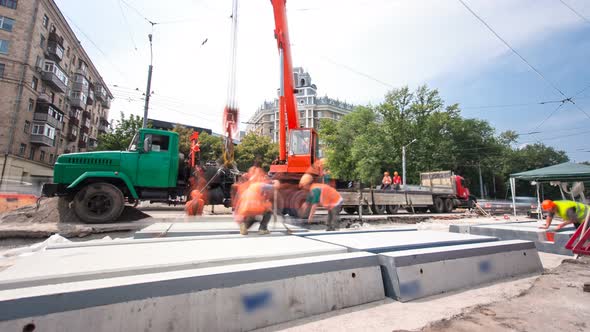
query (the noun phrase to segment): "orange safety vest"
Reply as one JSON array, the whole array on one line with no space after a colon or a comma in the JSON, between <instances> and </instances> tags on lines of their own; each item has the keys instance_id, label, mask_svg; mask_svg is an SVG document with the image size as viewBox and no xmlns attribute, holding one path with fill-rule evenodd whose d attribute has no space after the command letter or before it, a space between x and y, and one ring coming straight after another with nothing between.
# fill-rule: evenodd
<instances>
[{"instance_id":1,"label":"orange safety vest","mask_svg":"<svg viewBox=\"0 0 590 332\"><path fill-rule=\"evenodd\" d=\"M261 215L268 211L272 210L272 206L271 202L267 199L263 193L263 187L269 184L262 182L256 182L250 184L241 194L238 201L237 205L236 214L240 216L252 216Z\"/></svg>"},{"instance_id":2,"label":"orange safety vest","mask_svg":"<svg viewBox=\"0 0 590 332\"><path fill-rule=\"evenodd\" d=\"M342 203L342 197L337 191L337 190L328 185L316 183L311 185L311 190L318 188L321 190L320 199L320 205L326 208L331 209L338 205Z\"/></svg>"}]
</instances>

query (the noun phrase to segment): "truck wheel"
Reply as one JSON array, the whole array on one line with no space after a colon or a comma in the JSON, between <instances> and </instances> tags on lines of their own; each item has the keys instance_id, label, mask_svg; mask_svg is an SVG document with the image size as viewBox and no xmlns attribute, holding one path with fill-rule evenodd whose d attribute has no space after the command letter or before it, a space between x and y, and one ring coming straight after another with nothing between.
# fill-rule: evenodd
<instances>
[{"instance_id":1,"label":"truck wheel","mask_svg":"<svg viewBox=\"0 0 590 332\"><path fill-rule=\"evenodd\" d=\"M388 205L387 204L386 209L389 214L395 214L399 211L397 210L401 207L398 205Z\"/></svg>"},{"instance_id":2,"label":"truck wheel","mask_svg":"<svg viewBox=\"0 0 590 332\"><path fill-rule=\"evenodd\" d=\"M452 212L454 208L454 205L452 199L448 199L447 197L444 202L444 212Z\"/></svg>"},{"instance_id":3,"label":"truck wheel","mask_svg":"<svg viewBox=\"0 0 590 332\"><path fill-rule=\"evenodd\" d=\"M111 184L107 183L94 183L86 186L75 195L73 202L73 208L76 215L83 221L87 223L107 223L115 221L121 214L124 208L124 198L123 194L118 188Z\"/></svg>"},{"instance_id":4,"label":"truck wheel","mask_svg":"<svg viewBox=\"0 0 590 332\"><path fill-rule=\"evenodd\" d=\"M385 205L372 205L371 208L371 212L372 210L373 214L378 215L386 214L387 213Z\"/></svg>"},{"instance_id":5,"label":"truck wheel","mask_svg":"<svg viewBox=\"0 0 590 332\"><path fill-rule=\"evenodd\" d=\"M434 199L433 212L437 213L441 213L445 211L444 210L445 205L443 199L439 197L437 197Z\"/></svg>"},{"instance_id":6,"label":"truck wheel","mask_svg":"<svg viewBox=\"0 0 590 332\"><path fill-rule=\"evenodd\" d=\"M353 207L344 207L343 209L347 214L352 215L356 213L357 212L357 208Z\"/></svg>"}]
</instances>

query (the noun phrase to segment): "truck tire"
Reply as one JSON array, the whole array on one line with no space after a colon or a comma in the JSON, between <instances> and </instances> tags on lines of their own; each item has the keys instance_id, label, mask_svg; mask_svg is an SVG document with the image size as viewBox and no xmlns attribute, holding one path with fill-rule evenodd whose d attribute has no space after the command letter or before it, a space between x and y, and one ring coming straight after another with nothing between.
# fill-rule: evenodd
<instances>
[{"instance_id":1,"label":"truck tire","mask_svg":"<svg viewBox=\"0 0 590 332\"><path fill-rule=\"evenodd\" d=\"M386 209L389 214L396 214L398 211L400 207L399 205L388 205L387 204Z\"/></svg>"},{"instance_id":2,"label":"truck tire","mask_svg":"<svg viewBox=\"0 0 590 332\"><path fill-rule=\"evenodd\" d=\"M387 214L386 205L372 205L371 207L371 211L376 215L380 215Z\"/></svg>"},{"instance_id":3,"label":"truck tire","mask_svg":"<svg viewBox=\"0 0 590 332\"><path fill-rule=\"evenodd\" d=\"M443 199L439 197L436 197L434 200L434 204L432 208L432 211L435 213L440 213L444 212L445 206Z\"/></svg>"},{"instance_id":4,"label":"truck tire","mask_svg":"<svg viewBox=\"0 0 590 332\"><path fill-rule=\"evenodd\" d=\"M86 223L107 223L114 222L121 214L124 208L125 204L123 193L114 185L107 183L94 183L86 186L75 195L73 202L73 209L76 216Z\"/></svg>"},{"instance_id":5,"label":"truck tire","mask_svg":"<svg viewBox=\"0 0 590 332\"><path fill-rule=\"evenodd\" d=\"M452 199L447 198L447 199L444 200L444 212L448 212L446 213L452 212L454 208L454 204Z\"/></svg>"}]
</instances>

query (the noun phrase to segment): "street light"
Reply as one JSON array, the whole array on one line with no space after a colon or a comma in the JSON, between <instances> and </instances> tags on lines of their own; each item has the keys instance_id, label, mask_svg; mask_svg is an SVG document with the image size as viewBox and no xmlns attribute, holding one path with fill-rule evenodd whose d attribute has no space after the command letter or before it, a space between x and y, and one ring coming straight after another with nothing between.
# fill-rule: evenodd
<instances>
[{"instance_id":1,"label":"street light","mask_svg":"<svg viewBox=\"0 0 590 332\"><path fill-rule=\"evenodd\" d=\"M406 147L417 141L417 139L413 139L412 141L402 147L402 178L403 186L405 189L406 183Z\"/></svg>"}]
</instances>

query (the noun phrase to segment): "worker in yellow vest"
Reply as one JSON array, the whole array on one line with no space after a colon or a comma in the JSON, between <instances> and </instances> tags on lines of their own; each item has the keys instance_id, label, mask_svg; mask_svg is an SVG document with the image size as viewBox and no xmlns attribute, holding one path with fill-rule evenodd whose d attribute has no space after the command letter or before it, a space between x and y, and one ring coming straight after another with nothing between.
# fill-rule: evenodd
<instances>
[{"instance_id":1,"label":"worker in yellow vest","mask_svg":"<svg viewBox=\"0 0 590 332\"><path fill-rule=\"evenodd\" d=\"M563 200L554 201L550 200L546 200L542 202L542 209L548 212L548 214L545 225L539 227L545 229L549 228L553 219L556 214L564 220L564 222L558 225L556 229L558 230L572 223L576 229L582 224L583 224L590 208L590 206L575 201Z\"/></svg>"}]
</instances>

